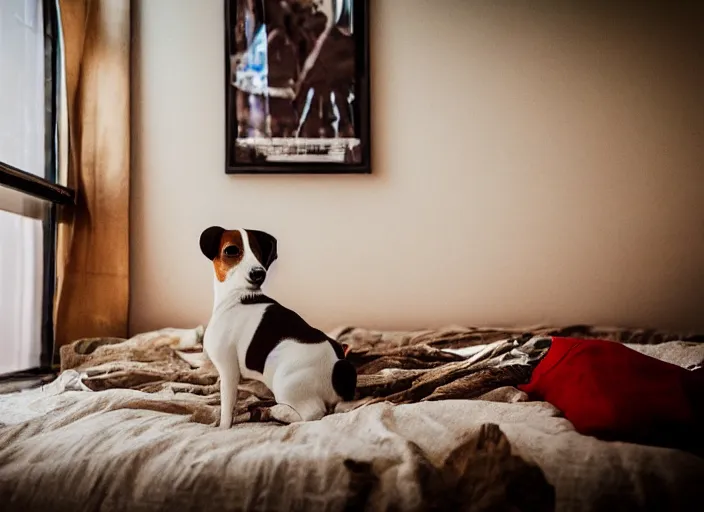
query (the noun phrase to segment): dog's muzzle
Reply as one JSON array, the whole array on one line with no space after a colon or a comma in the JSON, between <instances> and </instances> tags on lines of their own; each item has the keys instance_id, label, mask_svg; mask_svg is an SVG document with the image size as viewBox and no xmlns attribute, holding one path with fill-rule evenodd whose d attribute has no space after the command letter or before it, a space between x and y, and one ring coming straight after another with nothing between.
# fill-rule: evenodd
<instances>
[{"instance_id":1,"label":"dog's muzzle","mask_svg":"<svg viewBox=\"0 0 704 512\"><path fill-rule=\"evenodd\" d=\"M261 267L256 267L251 269L249 273L248 279L252 284L257 285L261 285L264 281L266 277L266 270Z\"/></svg>"}]
</instances>

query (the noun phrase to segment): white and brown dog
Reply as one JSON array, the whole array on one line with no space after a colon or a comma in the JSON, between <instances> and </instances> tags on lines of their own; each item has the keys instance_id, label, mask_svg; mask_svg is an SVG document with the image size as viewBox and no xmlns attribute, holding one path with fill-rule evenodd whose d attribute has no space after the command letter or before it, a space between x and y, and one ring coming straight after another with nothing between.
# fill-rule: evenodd
<instances>
[{"instance_id":1,"label":"white and brown dog","mask_svg":"<svg viewBox=\"0 0 704 512\"><path fill-rule=\"evenodd\" d=\"M277 257L277 242L275 238L261 231L241 229L226 230L218 225L205 230L199 239L202 253L214 263L214 305L212 315L204 334L204 349L220 375L221 405L220 428L229 428L232 424L237 398L237 387L241 377L261 381L271 390L277 403L275 417L288 422L320 419L341 401L353 399L357 378L355 368L346 360L342 346L321 331L310 326L296 313L282 306L262 293L261 288L270 266Z\"/></svg>"}]
</instances>

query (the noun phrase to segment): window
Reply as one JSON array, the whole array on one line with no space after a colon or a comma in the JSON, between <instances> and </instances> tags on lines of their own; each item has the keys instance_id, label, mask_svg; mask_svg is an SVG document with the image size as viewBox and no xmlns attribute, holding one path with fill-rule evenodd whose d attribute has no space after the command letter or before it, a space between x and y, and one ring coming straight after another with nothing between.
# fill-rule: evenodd
<instances>
[{"instance_id":1,"label":"window","mask_svg":"<svg viewBox=\"0 0 704 512\"><path fill-rule=\"evenodd\" d=\"M53 306L55 286L55 258L57 209L73 203L74 192L56 183L57 171L57 124L61 73L58 0L1 0L0 5L0 137L0 374L36 369L47 369L52 365L53 349Z\"/></svg>"},{"instance_id":2,"label":"window","mask_svg":"<svg viewBox=\"0 0 704 512\"><path fill-rule=\"evenodd\" d=\"M0 340L0 374L41 366L41 325L42 311L41 306L43 269L42 264L42 221L40 220L0 211L0 311L0 326L2 326L2 336Z\"/></svg>"}]
</instances>

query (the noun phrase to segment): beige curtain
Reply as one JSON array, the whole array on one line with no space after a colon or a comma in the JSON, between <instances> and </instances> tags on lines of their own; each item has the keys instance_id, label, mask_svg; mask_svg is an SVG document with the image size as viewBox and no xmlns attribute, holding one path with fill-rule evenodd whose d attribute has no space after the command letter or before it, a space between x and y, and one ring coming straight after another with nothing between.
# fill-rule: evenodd
<instances>
[{"instance_id":1,"label":"beige curtain","mask_svg":"<svg viewBox=\"0 0 704 512\"><path fill-rule=\"evenodd\" d=\"M55 331L57 348L78 338L100 336L126 336L128 323L129 273L130 84L130 0L59 0L65 62L63 112L60 120L59 169L60 181L77 190L77 206L60 212L57 246L57 285L55 309Z\"/></svg>"}]
</instances>

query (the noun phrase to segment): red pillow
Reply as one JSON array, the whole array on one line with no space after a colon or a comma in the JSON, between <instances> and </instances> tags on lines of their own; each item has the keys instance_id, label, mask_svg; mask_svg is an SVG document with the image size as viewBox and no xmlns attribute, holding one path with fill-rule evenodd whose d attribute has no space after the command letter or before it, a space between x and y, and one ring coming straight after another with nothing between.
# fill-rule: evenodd
<instances>
[{"instance_id":1,"label":"red pillow","mask_svg":"<svg viewBox=\"0 0 704 512\"><path fill-rule=\"evenodd\" d=\"M608 341L553 337L550 349L534 370L530 382L519 387L533 399L547 401L562 411L578 432L608 440L617 440L681 448L699 452L703 445L696 434L704 430L704 371L691 371L647 356L616 342Z\"/></svg>"}]
</instances>

